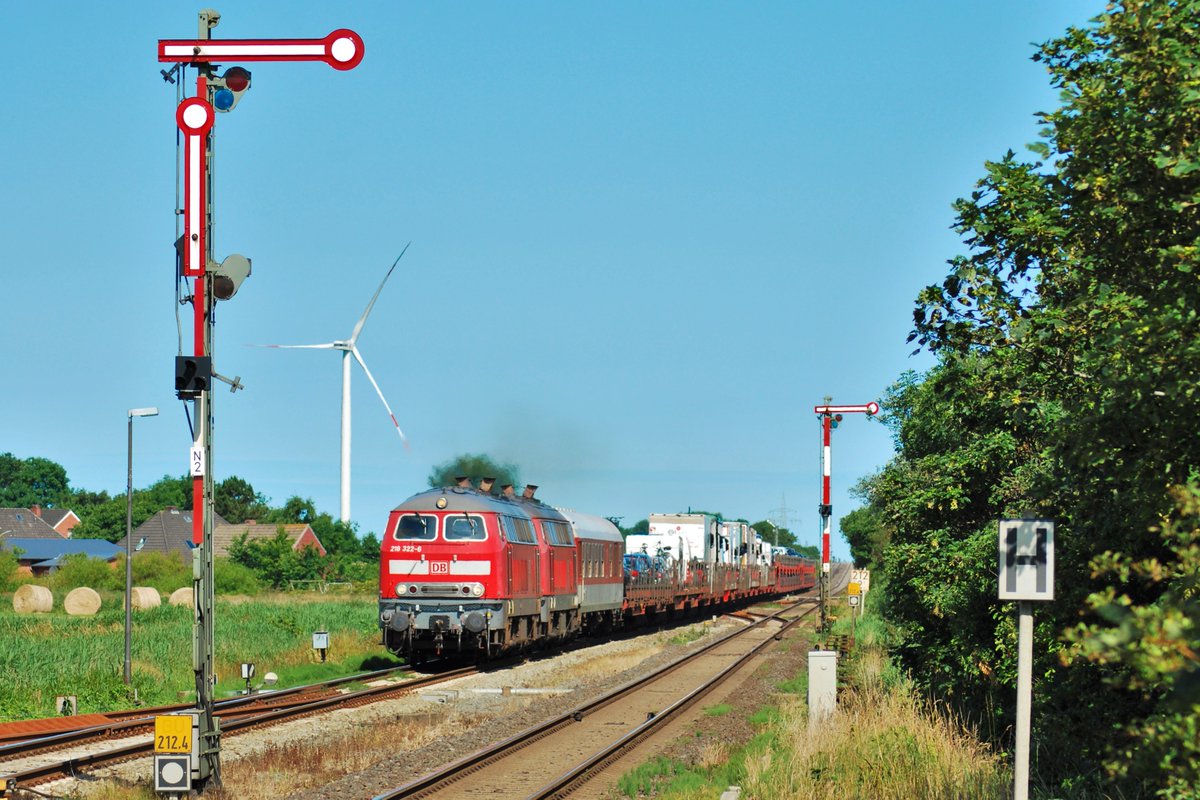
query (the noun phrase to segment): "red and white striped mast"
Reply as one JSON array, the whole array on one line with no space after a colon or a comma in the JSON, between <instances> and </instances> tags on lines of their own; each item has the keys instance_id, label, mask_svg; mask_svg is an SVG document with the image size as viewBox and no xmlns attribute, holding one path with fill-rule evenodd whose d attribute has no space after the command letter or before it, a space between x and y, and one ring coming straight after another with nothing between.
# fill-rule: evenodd
<instances>
[{"instance_id":1,"label":"red and white striped mast","mask_svg":"<svg viewBox=\"0 0 1200 800\"><path fill-rule=\"evenodd\" d=\"M176 386L180 399L196 402L196 422L190 459L193 482L193 520L195 616L193 655L197 694L199 761L188 787L201 791L209 784L220 785L220 732L213 715L214 661L213 521L214 517L212 377L227 381L234 389L241 388L239 379L228 380L211 369L214 301L231 297L250 270L249 260L235 255L218 265L212 258L212 178L210 170L216 112L230 111L250 84L250 72L236 66L218 77L215 72L219 62L296 61L323 62L340 71L353 69L363 60L364 43L356 32L341 28L320 39L211 39L211 29L218 24L221 14L209 8L199 12L198 37L190 40L158 40L158 61L197 69L196 94L183 100L176 109L176 123L184 138L184 237L180 244L182 276L193 281L191 300L194 312L194 356L177 359Z\"/></svg>"},{"instance_id":2,"label":"red and white striped mast","mask_svg":"<svg viewBox=\"0 0 1200 800\"><path fill-rule=\"evenodd\" d=\"M831 432L847 413L864 413L871 417L879 412L879 403L871 402L865 404L839 405L830 404L831 398L826 397L824 405L814 406L814 412L820 417L822 428L822 481L821 502L818 508L822 523L821 559L822 563L821 590L821 623L823 628L825 623L825 602L828 592L828 583L831 566L830 548L832 512L831 493Z\"/></svg>"}]
</instances>

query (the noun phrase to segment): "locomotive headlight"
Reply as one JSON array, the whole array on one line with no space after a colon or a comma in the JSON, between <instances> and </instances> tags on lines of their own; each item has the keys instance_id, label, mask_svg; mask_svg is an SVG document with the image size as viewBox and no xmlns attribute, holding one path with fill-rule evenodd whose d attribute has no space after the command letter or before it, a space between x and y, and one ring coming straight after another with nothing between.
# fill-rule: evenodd
<instances>
[{"instance_id":1,"label":"locomotive headlight","mask_svg":"<svg viewBox=\"0 0 1200 800\"><path fill-rule=\"evenodd\" d=\"M480 583L473 583L468 585L470 590L471 595L475 597L481 597L484 591L484 586Z\"/></svg>"},{"instance_id":2,"label":"locomotive headlight","mask_svg":"<svg viewBox=\"0 0 1200 800\"><path fill-rule=\"evenodd\" d=\"M404 584L398 584L395 588L395 592L397 596L403 596L406 590Z\"/></svg>"}]
</instances>

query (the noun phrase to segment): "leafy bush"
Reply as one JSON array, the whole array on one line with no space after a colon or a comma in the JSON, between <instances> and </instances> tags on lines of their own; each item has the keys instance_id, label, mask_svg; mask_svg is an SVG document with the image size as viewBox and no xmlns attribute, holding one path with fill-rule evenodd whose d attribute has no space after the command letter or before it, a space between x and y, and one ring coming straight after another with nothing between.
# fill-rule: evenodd
<instances>
[{"instance_id":1,"label":"leafy bush","mask_svg":"<svg viewBox=\"0 0 1200 800\"><path fill-rule=\"evenodd\" d=\"M164 594L169 594L179 588L192 585L192 571L190 565L186 565L177 555L163 552L144 552L135 554L132 565L134 586L151 586ZM123 573L124 563L122 558L119 562L120 584L123 588Z\"/></svg>"},{"instance_id":2,"label":"leafy bush","mask_svg":"<svg viewBox=\"0 0 1200 800\"><path fill-rule=\"evenodd\" d=\"M84 586L95 589L112 589L123 585L123 581L118 582L114 580L117 573L109 563L101 559L89 557L83 554L74 554L63 557L59 567L44 579L45 583L53 592L64 593L78 587Z\"/></svg>"},{"instance_id":3,"label":"leafy bush","mask_svg":"<svg viewBox=\"0 0 1200 800\"><path fill-rule=\"evenodd\" d=\"M1126 729L1126 740L1105 763L1110 775L1120 778L1141 777L1160 785L1157 795L1169 798L1195 797L1200 787L1200 623L1200 486L1192 484L1175 488L1176 511L1158 531L1165 546L1161 554L1139 559L1108 551L1092 560L1092 569L1111 583L1088 597L1088 603L1101 621L1079 624L1065 632L1074 647L1060 654L1065 665L1078 658L1101 664L1123 664L1128 670L1109 674L1111 683L1151 695L1156 706L1145 719L1132 721Z\"/></svg>"},{"instance_id":4,"label":"leafy bush","mask_svg":"<svg viewBox=\"0 0 1200 800\"><path fill-rule=\"evenodd\" d=\"M19 584L16 579L18 563L16 555L9 551L5 550L0 552L0 591L9 592L15 590Z\"/></svg>"},{"instance_id":5,"label":"leafy bush","mask_svg":"<svg viewBox=\"0 0 1200 800\"><path fill-rule=\"evenodd\" d=\"M257 595L263 591L263 586L253 570L246 566L228 558L220 557L214 559L214 586L216 593L223 595Z\"/></svg>"}]
</instances>

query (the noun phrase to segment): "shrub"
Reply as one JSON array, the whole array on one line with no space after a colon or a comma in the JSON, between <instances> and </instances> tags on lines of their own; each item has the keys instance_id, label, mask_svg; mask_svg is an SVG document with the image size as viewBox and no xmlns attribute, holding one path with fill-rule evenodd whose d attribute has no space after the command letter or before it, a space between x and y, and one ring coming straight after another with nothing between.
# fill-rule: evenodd
<instances>
[{"instance_id":1,"label":"shrub","mask_svg":"<svg viewBox=\"0 0 1200 800\"><path fill-rule=\"evenodd\" d=\"M0 551L0 591L7 592L14 591L20 583L16 580L18 561L16 555L9 551Z\"/></svg>"},{"instance_id":2,"label":"shrub","mask_svg":"<svg viewBox=\"0 0 1200 800\"><path fill-rule=\"evenodd\" d=\"M75 588L84 586L96 589L103 588L111 588L115 571L106 561L81 554L72 554L64 557L56 570L46 577L45 582L51 590L58 592L68 592Z\"/></svg>"},{"instance_id":3,"label":"shrub","mask_svg":"<svg viewBox=\"0 0 1200 800\"><path fill-rule=\"evenodd\" d=\"M151 586L164 594L169 594L179 588L192 585L192 571L190 565L185 565L177 555L160 552L144 552L135 554L132 566L134 586ZM124 581L123 574L124 562L120 559L118 573L120 575L119 584L123 589Z\"/></svg>"},{"instance_id":4,"label":"shrub","mask_svg":"<svg viewBox=\"0 0 1200 800\"><path fill-rule=\"evenodd\" d=\"M227 558L221 557L214 559L214 586L216 593L224 595L234 594L245 595L256 595L262 592L263 586L252 569Z\"/></svg>"}]
</instances>

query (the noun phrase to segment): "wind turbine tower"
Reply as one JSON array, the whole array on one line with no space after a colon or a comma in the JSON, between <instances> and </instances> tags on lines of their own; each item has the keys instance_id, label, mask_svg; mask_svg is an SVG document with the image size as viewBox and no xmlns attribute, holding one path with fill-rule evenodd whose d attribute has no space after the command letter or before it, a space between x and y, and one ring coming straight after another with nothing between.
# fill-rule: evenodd
<instances>
[{"instance_id":1,"label":"wind turbine tower","mask_svg":"<svg viewBox=\"0 0 1200 800\"><path fill-rule=\"evenodd\" d=\"M260 346L278 349L325 349L340 350L342 355L341 442L340 465L340 520L348 525L351 517L350 497L351 465L351 359L357 361L383 404L402 442L407 448L407 440L378 384L371 373L356 346L357 340L384 286L408 248L407 244L389 269L355 325L349 338L321 344L301 345L268 344Z\"/></svg>"}]
</instances>

